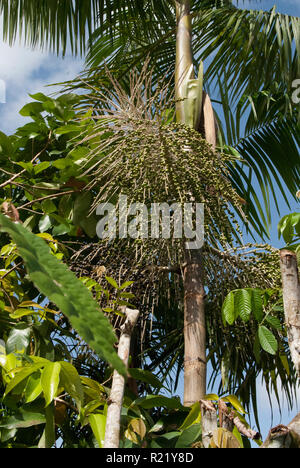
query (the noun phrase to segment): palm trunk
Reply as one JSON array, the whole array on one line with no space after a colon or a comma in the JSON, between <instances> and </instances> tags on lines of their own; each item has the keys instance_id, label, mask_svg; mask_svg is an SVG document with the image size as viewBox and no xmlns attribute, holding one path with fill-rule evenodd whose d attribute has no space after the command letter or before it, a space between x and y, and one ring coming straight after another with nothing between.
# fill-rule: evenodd
<instances>
[{"instance_id":1,"label":"palm trunk","mask_svg":"<svg viewBox=\"0 0 300 468\"><path fill-rule=\"evenodd\" d=\"M183 270L184 294L184 341L185 345L184 368L184 405L190 406L203 398L206 393L206 336L204 302L203 267L201 250L189 250L185 249L185 262ZM184 109L182 100L185 94L184 88L186 79L191 77L191 72L193 63L192 52L192 31L190 9L190 0L176 0L177 31L176 54L176 74L175 78L176 106L176 116L178 122L184 122Z\"/></svg>"},{"instance_id":2,"label":"palm trunk","mask_svg":"<svg viewBox=\"0 0 300 468\"><path fill-rule=\"evenodd\" d=\"M176 42L176 58L175 81L176 111L176 117L178 122L184 122L184 111L183 100L185 95L184 88L184 83L188 75L193 64L192 47L192 30L190 10L190 0L175 0L176 6L177 29Z\"/></svg>"},{"instance_id":3,"label":"palm trunk","mask_svg":"<svg viewBox=\"0 0 300 468\"><path fill-rule=\"evenodd\" d=\"M184 359L184 406L190 406L202 399L206 393L206 334L205 319L204 296L202 257L201 251L195 250L185 250L186 261L184 267L184 275L183 279L184 283L184 336L185 352Z\"/></svg>"}]
</instances>

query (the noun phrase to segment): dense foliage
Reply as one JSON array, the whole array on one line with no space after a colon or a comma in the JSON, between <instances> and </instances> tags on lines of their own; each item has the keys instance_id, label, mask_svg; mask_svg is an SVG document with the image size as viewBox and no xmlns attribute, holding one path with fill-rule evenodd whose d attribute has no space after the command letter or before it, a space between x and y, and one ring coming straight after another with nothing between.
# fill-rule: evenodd
<instances>
[{"instance_id":1,"label":"dense foliage","mask_svg":"<svg viewBox=\"0 0 300 468\"><path fill-rule=\"evenodd\" d=\"M112 328L106 317L110 317L117 334L123 306L133 302L145 311L137 335L131 373L134 385L129 384L124 402L122 443L127 447L142 444L151 447L185 447L201 443L200 409L197 405L190 409L183 407L178 398L166 396L171 388L170 370L176 369L178 382L182 360L181 330L183 326L180 297L181 291L180 280L173 275L140 275L139 262L127 255L127 264L122 273L119 262L113 263L113 257L121 247L118 243L110 252L105 242L103 248L95 236L96 217L88 213L100 191L102 180L99 175L90 188L89 168L96 163L91 155L99 153L99 144L116 145L117 139L112 131L101 133L91 111L80 107L80 97L65 95L55 99L39 94L21 110L21 114L32 118L12 136L1 135L1 203L5 219L1 214L1 355L2 381L1 442L3 446L52 446L56 440L64 447L102 445L112 369L96 355L102 356L115 367L119 364L114 356ZM238 256L218 251L215 237L218 230L212 230L213 236L207 248L212 256L207 269L219 258L218 269L227 264L227 274L217 286L225 291L235 288L237 266L246 277L241 278L240 288L247 282L250 289L237 289L227 295L221 315L222 295L217 298L211 280L208 298L208 340L211 361L216 374L222 369L222 402L227 392L233 390L249 405L249 388L235 385L247 375L251 383L263 368L266 382L276 389L276 377L282 378L291 403L294 382L281 319L280 294L276 286L276 252L265 253L265 245L261 255ZM218 433L215 437L215 444L247 443L235 430L236 440ZM229 396L227 401L245 424L244 411L236 397ZM167 319L168 310L178 310L177 321ZM250 337L238 350L235 342L243 336ZM144 151L138 140L132 155ZM168 144L174 128L167 121ZM187 129L179 128L174 133L185 132L185 139L189 138ZM143 299L139 296L146 284L149 288ZM74 270L80 280L62 264ZM159 380L149 369L163 376ZM219 396L213 395L207 397L217 401ZM250 332L258 337L253 341ZM191 145L195 137L191 131ZM119 258L126 255L119 250ZM147 126L155 125L148 119ZM174 260L171 255L165 261Z\"/></svg>"},{"instance_id":2,"label":"dense foliage","mask_svg":"<svg viewBox=\"0 0 300 468\"><path fill-rule=\"evenodd\" d=\"M219 126L217 153L198 132L175 120L173 95L176 42L176 5L183 2L137 0L108 2L104 0L44 2L25 0L10 2L0 0L4 37L13 43L18 29L32 46L39 44L65 53L69 41L73 53L83 52L89 37L87 63L93 66L57 98L36 93L20 112L28 121L10 137L0 132L0 365L0 447L103 447L113 370L126 375L116 351L124 317L124 307L137 308L141 313L132 341L129 373L122 410L121 447L203 447L203 413L210 410L221 426L212 433L210 447L249 447L249 439L259 440L260 434L250 429L244 417L252 406L257 424L256 381L260 374L270 395L273 390L278 401L280 383L291 407L298 387L289 351L283 310L278 251L269 245L243 244L239 222L265 238L270 220L270 193L276 201L276 187L287 201L284 184L295 195L299 178L299 112L290 99L293 82L299 71L298 44L299 19L272 12L243 11L224 0L191 1L194 59L209 61L204 76L205 88L215 88L214 105ZM119 194L126 194L129 202L143 202L149 209L151 202L200 201L206 205L202 272L205 289L205 318L207 359L212 369L210 384L219 390L187 409L174 394L183 369L183 296L184 247L181 239L128 239L100 241L96 236L97 204L108 201L117 206ZM282 219L278 229L290 249L298 250L299 214L291 214ZM253 183L254 178L263 197L259 198ZM12 14L12 3L19 13Z\"/></svg>"}]
</instances>

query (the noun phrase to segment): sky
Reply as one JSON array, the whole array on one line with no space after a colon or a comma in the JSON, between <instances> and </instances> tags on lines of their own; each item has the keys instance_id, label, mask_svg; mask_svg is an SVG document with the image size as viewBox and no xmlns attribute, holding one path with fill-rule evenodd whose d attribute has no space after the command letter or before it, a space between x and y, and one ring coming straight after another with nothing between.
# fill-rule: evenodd
<instances>
[{"instance_id":1,"label":"sky","mask_svg":"<svg viewBox=\"0 0 300 468\"><path fill-rule=\"evenodd\" d=\"M39 92L52 93L56 88L47 88L44 86L75 78L84 67L84 57L74 57L68 53L64 59L46 51L32 50L22 43L16 43L12 48L0 40L0 130L8 134L13 133L17 127L25 123L25 119L19 115L19 111L30 99L27 95ZM267 396L262 386L258 382L258 389L260 405L260 420L266 422L263 427L263 434L265 438L271 426L280 423L287 424L294 416L286 411L286 405L284 401L282 416L278 411L276 402L274 408L273 420L271 420L271 414ZM242 8L249 8L269 10L276 4L278 11L285 14L300 16L300 0L266 0L258 1L240 0L234 2ZM287 207L279 195L279 204L282 211L279 216L273 208L273 222L271 234L271 243L276 247L283 247L283 243L277 239L277 224L281 216L288 214ZM291 212L299 210L299 205L291 199ZM3 93L3 85L5 85L5 103L1 102ZM0 39L2 36L0 16Z\"/></svg>"}]
</instances>

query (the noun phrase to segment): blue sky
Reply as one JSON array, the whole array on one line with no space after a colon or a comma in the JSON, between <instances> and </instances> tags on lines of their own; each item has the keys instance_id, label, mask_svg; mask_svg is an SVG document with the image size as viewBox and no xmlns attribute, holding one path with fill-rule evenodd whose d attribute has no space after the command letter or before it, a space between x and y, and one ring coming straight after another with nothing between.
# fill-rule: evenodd
<instances>
[{"instance_id":1,"label":"blue sky","mask_svg":"<svg viewBox=\"0 0 300 468\"><path fill-rule=\"evenodd\" d=\"M55 90L51 88L45 88L46 85L71 79L77 76L84 66L84 59L79 57L75 58L68 54L64 59L48 52L39 50L31 50L23 45L22 42L10 47L0 41L0 79L6 83L6 103L0 103L0 130L10 134L14 132L17 127L26 121L17 113L29 99L28 93L42 92L49 93ZM300 0L266 0L258 1L241 0L234 2L242 8L249 8L270 10L275 4L279 12L300 17ZM269 404L263 387L258 382L258 388L260 404L260 419L267 421L263 428L265 437L271 423ZM277 247L283 247L282 241L278 241L276 227L280 217L288 213L287 208L281 196L277 198L282 212L279 216L273 206L273 222L270 243ZM274 403L274 414L273 425L280 423L287 423L292 419L292 415L288 414L284 404L282 416L278 412L276 403ZM291 198L291 211L299 211L299 204ZM0 38L2 32L0 27Z\"/></svg>"}]
</instances>

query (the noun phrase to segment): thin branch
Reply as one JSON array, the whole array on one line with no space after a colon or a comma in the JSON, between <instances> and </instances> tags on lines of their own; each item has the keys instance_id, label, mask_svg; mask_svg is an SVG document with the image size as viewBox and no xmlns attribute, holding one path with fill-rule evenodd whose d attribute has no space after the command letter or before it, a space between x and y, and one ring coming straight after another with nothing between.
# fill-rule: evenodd
<instances>
[{"instance_id":1,"label":"thin branch","mask_svg":"<svg viewBox=\"0 0 300 468\"><path fill-rule=\"evenodd\" d=\"M56 193L39 198L26 203L18 208L18 210L24 209L28 206L30 206L35 203L43 201L48 199L52 199L66 195L72 194L75 193L75 190L68 190L70 191Z\"/></svg>"},{"instance_id":2,"label":"thin branch","mask_svg":"<svg viewBox=\"0 0 300 468\"><path fill-rule=\"evenodd\" d=\"M19 263L13 267L1 277L1 281L9 275L19 267L21 266L23 262L21 262Z\"/></svg>"},{"instance_id":3,"label":"thin branch","mask_svg":"<svg viewBox=\"0 0 300 468\"><path fill-rule=\"evenodd\" d=\"M6 187L6 186L11 184L16 179L22 175L28 170L24 169L18 173L13 175L9 180L5 182L0 185L0 189ZM50 142L51 132L50 132L46 146L38 153L34 156L34 158L29 162L31 163L35 162L47 148L49 146Z\"/></svg>"},{"instance_id":4,"label":"thin branch","mask_svg":"<svg viewBox=\"0 0 300 468\"><path fill-rule=\"evenodd\" d=\"M108 406L105 439L104 448L119 448L120 438L120 427L121 413L125 388L125 378L116 371L114 371L111 391ZM122 328L118 350L118 354L124 363L127 368L128 366L131 337L133 329L139 317L139 311L135 310L125 309L126 320Z\"/></svg>"}]
</instances>

